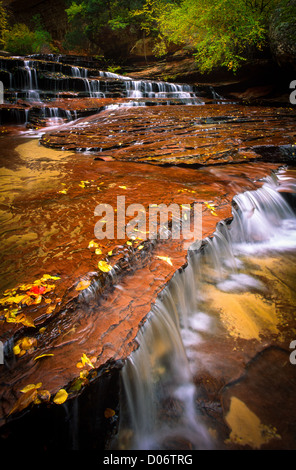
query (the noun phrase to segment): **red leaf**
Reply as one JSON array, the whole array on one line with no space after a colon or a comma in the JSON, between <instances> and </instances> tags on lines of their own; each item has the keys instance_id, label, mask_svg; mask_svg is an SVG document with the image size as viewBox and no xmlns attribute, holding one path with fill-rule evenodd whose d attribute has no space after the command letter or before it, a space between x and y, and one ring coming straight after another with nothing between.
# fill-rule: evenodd
<instances>
[{"instance_id":1,"label":"red leaf","mask_svg":"<svg viewBox=\"0 0 296 470\"><path fill-rule=\"evenodd\" d=\"M41 295L46 291L46 287L42 286L39 286L35 285L37 286L32 286L30 290L27 293L28 295L33 294L37 295Z\"/></svg>"}]
</instances>

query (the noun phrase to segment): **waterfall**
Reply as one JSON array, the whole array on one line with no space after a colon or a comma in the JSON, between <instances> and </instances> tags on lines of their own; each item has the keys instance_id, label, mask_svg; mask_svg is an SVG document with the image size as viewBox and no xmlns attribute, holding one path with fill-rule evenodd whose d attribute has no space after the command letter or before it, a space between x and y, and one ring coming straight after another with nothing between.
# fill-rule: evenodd
<instances>
[{"instance_id":1,"label":"waterfall","mask_svg":"<svg viewBox=\"0 0 296 470\"><path fill-rule=\"evenodd\" d=\"M137 337L138 347L126 361L122 374L121 420L117 446L121 449L169 449L172 441L176 447L181 442L186 441L191 449L210 449L213 444L196 404L198 397L198 388L194 383L193 376L203 364L204 357L198 357L197 346L204 341L203 335L211 333L215 327L213 322L217 321L204 309L207 304L205 282L223 292L244 292L250 289L264 290L261 281L255 276L245 273L241 254L247 252L256 253L292 249L296 249L296 216L280 191L287 188L296 191L296 180L286 178L279 175L266 179L260 189L236 195L233 202L233 220L229 223L224 221L218 224L213 237L206 239L200 249L188 251L188 264L184 270L176 272L172 279L157 300Z\"/></svg>"},{"instance_id":2,"label":"waterfall","mask_svg":"<svg viewBox=\"0 0 296 470\"><path fill-rule=\"evenodd\" d=\"M24 89L28 90L26 94L29 101L40 101L40 96L38 88L38 84L37 73L36 69L31 66L31 61L25 60L24 61L24 68L27 74L27 80Z\"/></svg>"}]
</instances>

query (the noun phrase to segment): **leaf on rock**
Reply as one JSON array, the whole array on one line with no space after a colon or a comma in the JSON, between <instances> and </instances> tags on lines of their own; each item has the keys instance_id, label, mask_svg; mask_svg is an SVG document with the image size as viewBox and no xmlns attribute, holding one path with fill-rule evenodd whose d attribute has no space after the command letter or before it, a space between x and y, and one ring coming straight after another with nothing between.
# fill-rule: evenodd
<instances>
[{"instance_id":1,"label":"leaf on rock","mask_svg":"<svg viewBox=\"0 0 296 470\"><path fill-rule=\"evenodd\" d=\"M92 239L89 243L88 248L98 248L99 246L100 245L93 240Z\"/></svg>"},{"instance_id":2,"label":"leaf on rock","mask_svg":"<svg viewBox=\"0 0 296 470\"><path fill-rule=\"evenodd\" d=\"M156 256L157 258L162 260L166 262L170 265L173 266L173 264L170 258L168 257L160 256Z\"/></svg>"},{"instance_id":3,"label":"leaf on rock","mask_svg":"<svg viewBox=\"0 0 296 470\"><path fill-rule=\"evenodd\" d=\"M40 355L34 358L34 362L35 361L42 358L47 357L54 356L54 354L46 353L41 355Z\"/></svg>"},{"instance_id":4,"label":"leaf on rock","mask_svg":"<svg viewBox=\"0 0 296 470\"><path fill-rule=\"evenodd\" d=\"M111 271L112 270L112 266L110 265L105 261L101 260L100 262L99 260L98 267L102 272L106 272L106 273Z\"/></svg>"},{"instance_id":5,"label":"leaf on rock","mask_svg":"<svg viewBox=\"0 0 296 470\"><path fill-rule=\"evenodd\" d=\"M25 393L26 393L31 390L36 390L42 386L42 385L41 381L40 383L34 384L30 384L26 386L22 389L21 388L20 392Z\"/></svg>"},{"instance_id":6,"label":"leaf on rock","mask_svg":"<svg viewBox=\"0 0 296 470\"><path fill-rule=\"evenodd\" d=\"M22 396L18 399L13 408L10 410L9 415L13 414L11 413L19 412L26 408L32 403L35 401L38 395L36 388L32 388L25 392L24 392Z\"/></svg>"},{"instance_id":7,"label":"leaf on rock","mask_svg":"<svg viewBox=\"0 0 296 470\"><path fill-rule=\"evenodd\" d=\"M68 398L68 394L65 389L60 389L56 394L53 400L55 404L60 404L64 403L67 399Z\"/></svg>"},{"instance_id":8,"label":"leaf on rock","mask_svg":"<svg viewBox=\"0 0 296 470\"><path fill-rule=\"evenodd\" d=\"M113 417L115 415L115 411L114 410L110 408L106 408L104 412L104 415L106 419Z\"/></svg>"},{"instance_id":9,"label":"leaf on rock","mask_svg":"<svg viewBox=\"0 0 296 470\"><path fill-rule=\"evenodd\" d=\"M90 280L83 280L81 281L80 281L76 287L76 291L81 291L86 289L90 286L91 282Z\"/></svg>"}]
</instances>

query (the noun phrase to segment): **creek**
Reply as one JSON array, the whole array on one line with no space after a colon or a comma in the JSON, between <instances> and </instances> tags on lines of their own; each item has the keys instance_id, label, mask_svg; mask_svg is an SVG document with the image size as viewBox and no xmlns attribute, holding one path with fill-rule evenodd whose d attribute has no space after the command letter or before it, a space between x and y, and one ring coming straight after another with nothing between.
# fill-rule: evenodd
<instances>
[{"instance_id":1,"label":"creek","mask_svg":"<svg viewBox=\"0 0 296 470\"><path fill-rule=\"evenodd\" d=\"M213 87L143 80L100 70L94 60L53 57L1 58L0 77L5 87L5 102L0 107L2 129L0 214L1 218L1 340L4 344L5 363L1 368L1 445L10 446L20 436L24 447L28 439L20 433L21 423L26 422L33 433L37 448L185 449L294 448L295 422L293 399L296 387L295 370L289 360L290 344L296 337L295 304L295 200L296 176L293 168L295 133L295 111L288 107L248 106L228 100L217 94ZM95 240L95 207L100 203L115 207L118 195L126 197L126 204L140 204L148 210L151 204L202 204L202 246L198 249L187 249L182 240L172 240L170 230L168 240L130 239ZM22 387L39 382L47 392L38 402L20 400ZM32 285L46 287L40 296L27 303L16 298ZM31 347L16 355L14 346L24 338L31 338ZM52 402L59 389L67 389L68 399L61 406ZM90 358L92 366L84 364L82 376L78 365L84 353ZM98 269L101 260L113 268L107 273ZM54 419L59 422L60 430L53 439ZM51 282L40 281L45 274L53 277ZM36 425L42 428L37 437Z\"/></svg>"}]
</instances>

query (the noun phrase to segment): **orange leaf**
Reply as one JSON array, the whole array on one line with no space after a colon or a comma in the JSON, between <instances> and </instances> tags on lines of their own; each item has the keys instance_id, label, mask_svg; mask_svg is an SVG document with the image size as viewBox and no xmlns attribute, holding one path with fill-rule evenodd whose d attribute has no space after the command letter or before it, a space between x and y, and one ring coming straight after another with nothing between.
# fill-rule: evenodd
<instances>
[{"instance_id":1,"label":"orange leaf","mask_svg":"<svg viewBox=\"0 0 296 470\"><path fill-rule=\"evenodd\" d=\"M114 410L110 408L106 408L104 412L105 419L106 417L107 419L113 417L115 415L115 411Z\"/></svg>"}]
</instances>

